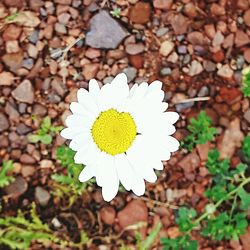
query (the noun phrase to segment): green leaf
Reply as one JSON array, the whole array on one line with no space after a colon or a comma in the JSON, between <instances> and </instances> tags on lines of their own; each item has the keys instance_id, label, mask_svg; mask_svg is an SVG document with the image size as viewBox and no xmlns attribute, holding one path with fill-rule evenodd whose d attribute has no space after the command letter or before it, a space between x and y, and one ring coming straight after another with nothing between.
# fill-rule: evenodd
<instances>
[{"instance_id":1,"label":"green leaf","mask_svg":"<svg viewBox=\"0 0 250 250\"><path fill-rule=\"evenodd\" d=\"M158 234L162 226L161 223L158 223L155 227L146 238L143 242L142 245L142 250L146 250L151 249L149 248L153 245L154 241Z\"/></svg>"},{"instance_id":2,"label":"green leaf","mask_svg":"<svg viewBox=\"0 0 250 250\"><path fill-rule=\"evenodd\" d=\"M29 137L28 138L29 142L34 143L35 143L39 142L41 137L39 136L41 135L31 134L27 136Z\"/></svg>"},{"instance_id":3,"label":"green leaf","mask_svg":"<svg viewBox=\"0 0 250 250\"><path fill-rule=\"evenodd\" d=\"M243 141L242 149L244 156L248 159L246 160L250 160L250 136L246 136ZM250 88L250 85L249 86Z\"/></svg>"},{"instance_id":4,"label":"green leaf","mask_svg":"<svg viewBox=\"0 0 250 250\"><path fill-rule=\"evenodd\" d=\"M51 144L52 140L52 136L48 134L45 135L41 136L40 137L40 141L44 144L48 145Z\"/></svg>"},{"instance_id":5,"label":"green leaf","mask_svg":"<svg viewBox=\"0 0 250 250\"><path fill-rule=\"evenodd\" d=\"M161 238L160 240L163 246L163 250L197 250L198 248L198 242L194 240L191 240L189 235L182 235L184 236L180 236L173 239L165 238Z\"/></svg>"},{"instance_id":6,"label":"green leaf","mask_svg":"<svg viewBox=\"0 0 250 250\"><path fill-rule=\"evenodd\" d=\"M13 164L14 163L10 160L8 161L4 161L0 170L0 188L2 188L9 185L9 184L15 180L14 177L10 176L8 176L9 172L13 170L14 169Z\"/></svg>"},{"instance_id":7,"label":"green leaf","mask_svg":"<svg viewBox=\"0 0 250 250\"><path fill-rule=\"evenodd\" d=\"M250 95L250 67L246 67L248 68L243 69L242 74L242 90L244 97L249 97Z\"/></svg>"},{"instance_id":8,"label":"green leaf","mask_svg":"<svg viewBox=\"0 0 250 250\"><path fill-rule=\"evenodd\" d=\"M51 118L47 116L47 117L44 118L41 124L41 130L45 133L47 133L49 130L51 126Z\"/></svg>"},{"instance_id":9,"label":"green leaf","mask_svg":"<svg viewBox=\"0 0 250 250\"><path fill-rule=\"evenodd\" d=\"M241 205L241 209L246 210L250 208L250 194L246 192L244 188L240 188L238 192L238 194L240 198L241 202L240 207Z\"/></svg>"},{"instance_id":10,"label":"green leaf","mask_svg":"<svg viewBox=\"0 0 250 250\"><path fill-rule=\"evenodd\" d=\"M185 207L181 207L178 211L178 217L176 218L176 222L179 226L180 232L187 232L191 230L195 225L194 226L193 220L196 216L197 214L195 210L193 208L189 209Z\"/></svg>"}]
</instances>

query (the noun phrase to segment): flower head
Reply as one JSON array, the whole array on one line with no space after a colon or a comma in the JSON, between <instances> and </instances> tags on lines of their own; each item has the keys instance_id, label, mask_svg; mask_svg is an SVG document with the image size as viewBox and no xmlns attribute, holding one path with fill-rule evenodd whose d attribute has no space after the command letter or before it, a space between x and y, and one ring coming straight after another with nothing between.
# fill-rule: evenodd
<instances>
[{"instance_id":1,"label":"flower head","mask_svg":"<svg viewBox=\"0 0 250 250\"><path fill-rule=\"evenodd\" d=\"M155 182L157 178L154 169L163 170L163 161L170 159L170 153L176 151L179 146L179 142L171 136L175 131L174 123L178 120L179 116L176 112L165 112L169 104L163 102L164 93L161 89L163 83L155 81L149 85L145 82L139 85L135 83L131 89L129 89L126 75L123 73L117 75L111 83L104 85L101 90L96 80L92 79L89 83L89 91L82 88L78 90L77 95L78 102L74 102L70 104L70 108L73 114L67 117L66 122L67 127L61 132L61 136L71 140L69 147L76 152L74 159L76 163L82 164L86 165L79 177L80 182L84 182L96 176L96 182L102 189L103 198L107 201L112 200L117 194L120 181L126 190L131 190L138 196L143 195L145 191L145 180L149 182Z\"/></svg>"}]
</instances>

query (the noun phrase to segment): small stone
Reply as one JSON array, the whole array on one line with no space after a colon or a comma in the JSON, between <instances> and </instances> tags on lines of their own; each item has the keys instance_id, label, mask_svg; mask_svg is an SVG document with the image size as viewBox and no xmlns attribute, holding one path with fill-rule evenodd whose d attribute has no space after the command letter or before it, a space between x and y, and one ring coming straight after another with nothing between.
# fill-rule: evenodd
<instances>
[{"instance_id":1,"label":"small stone","mask_svg":"<svg viewBox=\"0 0 250 250\"><path fill-rule=\"evenodd\" d=\"M105 77L103 80L103 83L106 84L111 83L114 78L115 77L110 76L109 77Z\"/></svg>"},{"instance_id":2,"label":"small stone","mask_svg":"<svg viewBox=\"0 0 250 250\"><path fill-rule=\"evenodd\" d=\"M5 72L1 72L0 75L0 86L10 86L14 81L14 77L12 73L4 71Z\"/></svg>"},{"instance_id":3,"label":"small stone","mask_svg":"<svg viewBox=\"0 0 250 250\"><path fill-rule=\"evenodd\" d=\"M130 55L129 57L129 61L131 65L137 69L139 69L143 68L144 61L144 57L140 54L136 55Z\"/></svg>"},{"instance_id":4,"label":"small stone","mask_svg":"<svg viewBox=\"0 0 250 250\"><path fill-rule=\"evenodd\" d=\"M166 57L167 56L172 52L175 46L175 44L173 42L169 41L164 41L161 45L160 50L160 54Z\"/></svg>"},{"instance_id":5,"label":"small stone","mask_svg":"<svg viewBox=\"0 0 250 250\"><path fill-rule=\"evenodd\" d=\"M223 42L224 41L224 37L222 33L219 31L217 31L213 39L212 44L214 47L220 46Z\"/></svg>"},{"instance_id":6,"label":"small stone","mask_svg":"<svg viewBox=\"0 0 250 250\"><path fill-rule=\"evenodd\" d=\"M69 13L63 13L59 15L58 18L59 23L64 24L62 25L67 25L69 21L71 16L70 15Z\"/></svg>"},{"instance_id":7,"label":"small stone","mask_svg":"<svg viewBox=\"0 0 250 250\"><path fill-rule=\"evenodd\" d=\"M0 113L0 132L4 132L3 131L8 129L9 127L9 122L6 116L4 115L6 114Z\"/></svg>"},{"instance_id":8,"label":"small stone","mask_svg":"<svg viewBox=\"0 0 250 250\"><path fill-rule=\"evenodd\" d=\"M166 10L169 10L171 7L173 3L173 0L154 0L153 3L154 8Z\"/></svg>"},{"instance_id":9,"label":"small stone","mask_svg":"<svg viewBox=\"0 0 250 250\"><path fill-rule=\"evenodd\" d=\"M27 103L32 104L34 100L34 91L31 82L28 80L23 80L12 92L12 96L17 100L21 102L23 102Z\"/></svg>"},{"instance_id":10,"label":"small stone","mask_svg":"<svg viewBox=\"0 0 250 250\"><path fill-rule=\"evenodd\" d=\"M178 59L179 58L177 53L175 51L169 55L167 59L167 62L173 63L173 64L177 63Z\"/></svg>"},{"instance_id":11,"label":"small stone","mask_svg":"<svg viewBox=\"0 0 250 250\"><path fill-rule=\"evenodd\" d=\"M36 44L39 39L39 30L34 30L28 38L28 39L31 43Z\"/></svg>"},{"instance_id":12,"label":"small stone","mask_svg":"<svg viewBox=\"0 0 250 250\"><path fill-rule=\"evenodd\" d=\"M21 173L24 178L25 178L33 176L36 171L35 167L27 165L23 166L21 169Z\"/></svg>"},{"instance_id":13,"label":"small stone","mask_svg":"<svg viewBox=\"0 0 250 250\"><path fill-rule=\"evenodd\" d=\"M191 153L186 156L179 162L179 166L183 169L185 173L191 173L195 171L200 165L200 159L198 155L194 152Z\"/></svg>"},{"instance_id":14,"label":"small stone","mask_svg":"<svg viewBox=\"0 0 250 250\"><path fill-rule=\"evenodd\" d=\"M250 39L249 37L245 32L241 30L237 30L235 38L235 43L236 47L240 47L246 45L250 43Z\"/></svg>"},{"instance_id":15,"label":"small stone","mask_svg":"<svg viewBox=\"0 0 250 250\"><path fill-rule=\"evenodd\" d=\"M34 114L34 115L43 117L44 116L47 114L47 108L44 106L38 103L36 104L34 104L32 114Z\"/></svg>"},{"instance_id":16,"label":"small stone","mask_svg":"<svg viewBox=\"0 0 250 250\"><path fill-rule=\"evenodd\" d=\"M127 204L125 208L118 212L117 219L118 217L119 224L121 227L123 229L130 225L133 225L139 222L143 222L147 223L148 217L148 209L144 201L140 200L132 200ZM145 232L146 230L145 226L141 229Z\"/></svg>"},{"instance_id":17,"label":"small stone","mask_svg":"<svg viewBox=\"0 0 250 250\"><path fill-rule=\"evenodd\" d=\"M10 24L4 31L4 32L2 36L3 40L6 41L18 40L19 37L22 31L22 28L16 25L12 24Z\"/></svg>"},{"instance_id":18,"label":"small stone","mask_svg":"<svg viewBox=\"0 0 250 250\"><path fill-rule=\"evenodd\" d=\"M225 49L233 47L234 43L234 33L233 35L232 33L228 35L224 40L223 44L223 48L225 48Z\"/></svg>"},{"instance_id":19,"label":"small stone","mask_svg":"<svg viewBox=\"0 0 250 250\"><path fill-rule=\"evenodd\" d=\"M225 57L223 50L218 50L220 51L215 52L212 57L213 58L213 62L214 61L217 63L224 61Z\"/></svg>"},{"instance_id":20,"label":"small stone","mask_svg":"<svg viewBox=\"0 0 250 250\"><path fill-rule=\"evenodd\" d=\"M7 41L6 44L6 52L9 53L16 53L20 51L20 48L18 44L18 41L14 40L10 40L12 41Z\"/></svg>"},{"instance_id":21,"label":"small stone","mask_svg":"<svg viewBox=\"0 0 250 250\"><path fill-rule=\"evenodd\" d=\"M204 36L201 32L195 31L190 33L187 36L187 40L193 45L204 45L205 41L204 43Z\"/></svg>"},{"instance_id":22,"label":"small stone","mask_svg":"<svg viewBox=\"0 0 250 250\"><path fill-rule=\"evenodd\" d=\"M247 10L249 6L249 1L247 0L237 0L237 7L242 10Z\"/></svg>"},{"instance_id":23,"label":"small stone","mask_svg":"<svg viewBox=\"0 0 250 250\"><path fill-rule=\"evenodd\" d=\"M65 5L70 5L72 1L73 0L55 0L55 3Z\"/></svg>"},{"instance_id":24,"label":"small stone","mask_svg":"<svg viewBox=\"0 0 250 250\"><path fill-rule=\"evenodd\" d=\"M165 76L170 75L172 71L171 68L165 67L163 68L162 68L160 72L162 76Z\"/></svg>"},{"instance_id":25,"label":"small stone","mask_svg":"<svg viewBox=\"0 0 250 250\"><path fill-rule=\"evenodd\" d=\"M7 103L5 107L5 111L7 115L8 114L10 120L13 121L18 122L19 120L20 115L19 114L15 107L8 102Z\"/></svg>"},{"instance_id":26,"label":"small stone","mask_svg":"<svg viewBox=\"0 0 250 250\"><path fill-rule=\"evenodd\" d=\"M214 3L211 5L211 6L210 10L213 15L218 16L225 15L226 11L225 13L225 8L222 6L218 4Z\"/></svg>"},{"instance_id":27,"label":"small stone","mask_svg":"<svg viewBox=\"0 0 250 250\"><path fill-rule=\"evenodd\" d=\"M169 30L167 27L163 27L159 28L156 32L156 36L159 37L160 37L166 34Z\"/></svg>"},{"instance_id":28,"label":"small stone","mask_svg":"<svg viewBox=\"0 0 250 250\"><path fill-rule=\"evenodd\" d=\"M51 83L51 86L54 91L55 89L55 91L58 95L62 97L66 92L65 86L64 85L62 81L60 81L62 80L58 78L54 78Z\"/></svg>"},{"instance_id":29,"label":"small stone","mask_svg":"<svg viewBox=\"0 0 250 250\"><path fill-rule=\"evenodd\" d=\"M47 159L44 159L40 161L40 168L44 169L42 168L46 169L44 168L48 169L53 167L53 162L52 161Z\"/></svg>"},{"instance_id":30,"label":"small stone","mask_svg":"<svg viewBox=\"0 0 250 250\"><path fill-rule=\"evenodd\" d=\"M188 29L189 25L189 21L186 17L181 14L176 14L178 15L174 15L170 20L171 25L176 35L181 35L186 33Z\"/></svg>"},{"instance_id":31,"label":"small stone","mask_svg":"<svg viewBox=\"0 0 250 250\"><path fill-rule=\"evenodd\" d=\"M48 202L49 202L50 198L51 197L49 192L45 189L39 186L38 185L35 189L35 198L38 204L42 206L47 206Z\"/></svg>"},{"instance_id":32,"label":"small stone","mask_svg":"<svg viewBox=\"0 0 250 250\"><path fill-rule=\"evenodd\" d=\"M250 9L248 9L244 14L243 18L245 23L249 28L250 26Z\"/></svg>"},{"instance_id":33,"label":"small stone","mask_svg":"<svg viewBox=\"0 0 250 250\"><path fill-rule=\"evenodd\" d=\"M204 144L198 144L196 147L201 161L203 162L207 161L209 151L210 151L212 146L210 142L208 142Z\"/></svg>"},{"instance_id":34,"label":"small stone","mask_svg":"<svg viewBox=\"0 0 250 250\"><path fill-rule=\"evenodd\" d=\"M208 24L204 26L205 32L207 36L211 39L213 39L215 36L216 32L214 24Z\"/></svg>"},{"instance_id":35,"label":"small stone","mask_svg":"<svg viewBox=\"0 0 250 250\"><path fill-rule=\"evenodd\" d=\"M196 60L193 60L191 63L191 65L189 69L188 75L193 76L200 74L203 70L203 68L200 62Z\"/></svg>"},{"instance_id":36,"label":"small stone","mask_svg":"<svg viewBox=\"0 0 250 250\"><path fill-rule=\"evenodd\" d=\"M248 230L245 234L240 236L240 239L242 243L243 247L244 250L248 250L250 245L250 231L248 228Z\"/></svg>"},{"instance_id":37,"label":"small stone","mask_svg":"<svg viewBox=\"0 0 250 250\"><path fill-rule=\"evenodd\" d=\"M176 105L176 108L177 112L181 112L187 109L192 107L193 105L194 107L194 102L188 102L186 103L180 103Z\"/></svg>"},{"instance_id":38,"label":"small stone","mask_svg":"<svg viewBox=\"0 0 250 250\"><path fill-rule=\"evenodd\" d=\"M216 64L210 61L205 60L204 62L203 60L203 65L204 69L208 72L212 72L216 70Z\"/></svg>"},{"instance_id":39,"label":"small stone","mask_svg":"<svg viewBox=\"0 0 250 250\"><path fill-rule=\"evenodd\" d=\"M126 54L125 53L123 50L115 49L117 50L109 50L107 54L107 58L111 58L113 59L118 60L125 57Z\"/></svg>"},{"instance_id":40,"label":"small stone","mask_svg":"<svg viewBox=\"0 0 250 250\"><path fill-rule=\"evenodd\" d=\"M2 60L3 62L11 71L16 72L18 68L19 69L22 65L23 57L23 52L19 51L18 53L4 54L6 55L2 56Z\"/></svg>"},{"instance_id":41,"label":"small stone","mask_svg":"<svg viewBox=\"0 0 250 250\"><path fill-rule=\"evenodd\" d=\"M98 49L92 48L88 48L85 53L85 56L90 59L92 59L97 58L101 56L101 51Z\"/></svg>"},{"instance_id":42,"label":"small stone","mask_svg":"<svg viewBox=\"0 0 250 250\"><path fill-rule=\"evenodd\" d=\"M127 68L126 68L122 71L127 75L128 81L129 82L130 82L134 80L137 74L137 69L133 67L129 67Z\"/></svg>"},{"instance_id":43,"label":"small stone","mask_svg":"<svg viewBox=\"0 0 250 250\"><path fill-rule=\"evenodd\" d=\"M100 214L101 219L105 224L109 225L112 225L114 223L116 215L116 211L115 210L112 206L108 205L109 206L106 206L102 208L101 207Z\"/></svg>"},{"instance_id":44,"label":"small stone","mask_svg":"<svg viewBox=\"0 0 250 250\"><path fill-rule=\"evenodd\" d=\"M15 181L11 183L11 184L4 188L5 193L10 196L14 198L14 197L18 197L26 192L28 188L28 184L24 178L20 176L17 176L15 179Z\"/></svg>"},{"instance_id":45,"label":"small stone","mask_svg":"<svg viewBox=\"0 0 250 250\"><path fill-rule=\"evenodd\" d=\"M36 161L33 157L28 154L22 154L20 158L20 162L24 164L30 164L30 165L35 163Z\"/></svg>"},{"instance_id":46,"label":"small stone","mask_svg":"<svg viewBox=\"0 0 250 250\"><path fill-rule=\"evenodd\" d=\"M244 114L244 118L250 125L250 109L248 109Z\"/></svg>"},{"instance_id":47,"label":"small stone","mask_svg":"<svg viewBox=\"0 0 250 250\"><path fill-rule=\"evenodd\" d=\"M95 77L99 69L99 64L95 63L91 63L89 64L85 64L83 70L83 75L86 81L87 79L87 81Z\"/></svg>"},{"instance_id":48,"label":"small stone","mask_svg":"<svg viewBox=\"0 0 250 250\"><path fill-rule=\"evenodd\" d=\"M31 58L27 58L23 60L22 65L23 67L29 70L33 68L34 64L34 60Z\"/></svg>"},{"instance_id":49,"label":"small stone","mask_svg":"<svg viewBox=\"0 0 250 250\"><path fill-rule=\"evenodd\" d=\"M60 23L56 23L55 26L55 31L59 33L60 34L67 34L67 30L65 26L66 25L64 25Z\"/></svg>"},{"instance_id":50,"label":"small stone","mask_svg":"<svg viewBox=\"0 0 250 250\"><path fill-rule=\"evenodd\" d=\"M26 125L22 123L21 123L17 125L16 130L19 135L25 135L32 131L32 129Z\"/></svg>"},{"instance_id":51,"label":"small stone","mask_svg":"<svg viewBox=\"0 0 250 250\"><path fill-rule=\"evenodd\" d=\"M151 8L149 3L143 2L138 2L131 8L129 16L131 21L134 23L140 24L144 24L148 22L149 22L151 13Z\"/></svg>"},{"instance_id":52,"label":"small stone","mask_svg":"<svg viewBox=\"0 0 250 250\"><path fill-rule=\"evenodd\" d=\"M217 74L222 77L226 78L230 78L232 77L234 72L233 71L227 63L226 65L224 65L218 70Z\"/></svg>"},{"instance_id":53,"label":"small stone","mask_svg":"<svg viewBox=\"0 0 250 250\"><path fill-rule=\"evenodd\" d=\"M127 35L128 34L121 25L108 14L109 13L105 11L101 11L93 17L90 21L90 30L86 35L86 45L96 48L113 49L117 48L120 43Z\"/></svg>"},{"instance_id":54,"label":"small stone","mask_svg":"<svg viewBox=\"0 0 250 250\"><path fill-rule=\"evenodd\" d=\"M183 45L181 45L177 47L177 50L179 54L186 54L187 52L187 46Z\"/></svg>"},{"instance_id":55,"label":"small stone","mask_svg":"<svg viewBox=\"0 0 250 250\"><path fill-rule=\"evenodd\" d=\"M195 18L198 14L197 10L196 9L196 5L195 7L194 3L190 3L192 2L188 3L187 3L184 8L184 11L187 16L191 18Z\"/></svg>"},{"instance_id":56,"label":"small stone","mask_svg":"<svg viewBox=\"0 0 250 250\"><path fill-rule=\"evenodd\" d=\"M37 47L32 44L28 44L27 49L28 55L33 58L37 58L38 54L38 50Z\"/></svg>"},{"instance_id":57,"label":"small stone","mask_svg":"<svg viewBox=\"0 0 250 250\"><path fill-rule=\"evenodd\" d=\"M246 62L250 63L250 48L247 48L244 52L244 57L246 61ZM0 80L1 82L1 78L0 76ZM0 85L1 85L1 84L0 83Z\"/></svg>"},{"instance_id":58,"label":"small stone","mask_svg":"<svg viewBox=\"0 0 250 250\"><path fill-rule=\"evenodd\" d=\"M125 49L127 54L132 55L136 55L141 53L144 52L145 46L141 43L134 44L130 43L128 44L127 44Z\"/></svg>"},{"instance_id":59,"label":"small stone","mask_svg":"<svg viewBox=\"0 0 250 250\"><path fill-rule=\"evenodd\" d=\"M203 97L208 95L209 94L209 90L207 86L202 86L197 95L200 97Z\"/></svg>"}]
</instances>

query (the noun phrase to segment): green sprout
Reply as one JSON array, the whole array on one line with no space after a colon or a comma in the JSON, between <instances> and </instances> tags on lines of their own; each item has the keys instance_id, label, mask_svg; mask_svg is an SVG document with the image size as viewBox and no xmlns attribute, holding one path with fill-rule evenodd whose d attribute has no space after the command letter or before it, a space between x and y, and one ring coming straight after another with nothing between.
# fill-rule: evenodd
<instances>
[{"instance_id":1,"label":"green sprout","mask_svg":"<svg viewBox=\"0 0 250 250\"><path fill-rule=\"evenodd\" d=\"M54 192L55 195L62 198L66 196L67 197L69 198L69 206L71 206L76 200L76 199L84 193L89 185L96 182L93 179L87 182L81 183L78 178L80 173L83 169L86 166L79 164L74 163L74 158L75 152L68 147L66 146L62 146L57 149L56 155L56 159L60 162L61 166L65 167L67 171L66 170L66 174L59 174L57 173L52 175L52 179L57 183L53 183L56 188Z\"/></svg>"},{"instance_id":2,"label":"green sprout","mask_svg":"<svg viewBox=\"0 0 250 250\"><path fill-rule=\"evenodd\" d=\"M243 144L242 149L243 153L247 160L250 160L250 136L246 136L243 141Z\"/></svg>"},{"instance_id":3,"label":"green sprout","mask_svg":"<svg viewBox=\"0 0 250 250\"><path fill-rule=\"evenodd\" d=\"M190 124L188 125L188 129L190 133L182 142L181 144L183 148L187 149L188 151L192 151L194 147L198 144L204 144L207 142L212 140L217 132L216 128L212 127L212 122L210 118L206 115L205 111L201 111L196 119L192 118Z\"/></svg>"},{"instance_id":4,"label":"green sprout","mask_svg":"<svg viewBox=\"0 0 250 250\"><path fill-rule=\"evenodd\" d=\"M14 170L13 163L10 159L9 161L4 161L1 168L0 169L0 188L2 188L9 185L10 183L14 181L14 177L8 175L11 170L12 172L13 168Z\"/></svg>"},{"instance_id":5,"label":"green sprout","mask_svg":"<svg viewBox=\"0 0 250 250\"><path fill-rule=\"evenodd\" d=\"M53 138L53 134L54 135L60 132L63 128L62 126L55 126L57 127L52 126L51 119L51 118L47 116L47 117L44 118L40 126L40 127L35 134L31 134L28 136L28 140L32 143L36 143L40 141L42 143L46 145L51 144Z\"/></svg>"},{"instance_id":6,"label":"green sprout","mask_svg":"<svg viewBox=\"0 0 250 250\"><path fill-rule=\"evenodd\" d=\"M9 247L11 249L24 250L28 250L34 241L44 246L44 249L48 249L52 241L56 245L61 249L72 248L78 247L78 249L84 245L86 245L88 241L88 238L84 232L80 233L81 237L80 241L81 242L77 243L67 240L67 238L61 234L60 235L55 234L55 231L50 229L49 226L41 221L36 212L35 203L32 203L32 207L28 217L22 211L18 211L18 215L16 217L12 217L6 216L0 219L0 247L2 250L1 246Z\"/></svg>"},{"instance_id":7,"label":"green sprout","mask_svg":"<svg viewBox=\"0 0 250 250\"><path fill-rule=\"evenodd\" d=\"M248 68L247 66L244 70L243 68L242 75L242 90L244 97L249 97L250 95L250 65Z\"/></svg>"},{"instance_id":8,"label":"green sprout","mask_svg":"<svg viewBox=\"0 0 250 250\"><path fill-rule=\"evenodd\" d=\"M111 9L110 13L113 17L120 18L121 13L121 9L120 8L116 8L112 10Z\"/></svg>"},{"instance_id":9,"label":"green sprout","mask_svg":"<svg viewBox=\"0 0 250 250\"><path fill-rule=\"evenodd\" d=\"M18 12L15 12L10 15L6 17L5 16L5 20L7 23L15 21L16 17L17 18L19 14Z\"/></svg>"}]
</instances>

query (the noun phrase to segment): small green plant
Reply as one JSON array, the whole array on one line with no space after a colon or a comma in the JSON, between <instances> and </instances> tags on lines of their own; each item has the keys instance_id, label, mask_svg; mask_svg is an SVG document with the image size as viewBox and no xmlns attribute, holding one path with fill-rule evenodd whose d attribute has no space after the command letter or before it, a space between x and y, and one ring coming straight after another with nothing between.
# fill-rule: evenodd
<instances>
[{"instance_id":1,"label":"small green plant","mask_svg":"<svg viewBox=\"0 0 250 250\"><path fill-rule=\"evenodd\" d=\"M141 235L140 233L136 233L136 242L137 249L142 250L150 250L152 245L153 245L156 238L159 233L162 226L161 222L160 224L159 222L155 227L149 234L146 238L147 239L143 240L141 239Z\"/></svg>"},{"instance_id":2,"label":"small green plant","mask_svg":"<svg viewBox=\"0 0 250 250\"><path fill-rule=\"evenodd\" d=\"M62 126L55 126L57 127L52 126L51 119L50 117L45 117L42 121L39 129L38 130L35 134L31 134L28 136L28 140L32 143L36 143L40 141L42 143L47 145L52 143L53 136L54 135L60 132L63 128Z\"/></svg>"},{"instance_id":3,"label":"small green plant","mask_svg":"<svg viewBox=\"0 0 250 250\"><path fill-rule=\"evenodd\" d=\"M9 161L4 161L1 168L0 169L0 188L2 188L9 185L10 183L14 181L14 177L8 175L11 170L12 172L13 168L14 170L13 163L10 159Z\"/></svg>"},{"instance_id":4,"label":"small green plant","mask_svg":"<svg viewBox=\"0 0 250 250\"><path fill-rule=\"evenodd\" d=\"M5 16L5 20L7 23L10 22L16 21L14 20L18 17L19 13L17 12L15 12L10 15L6 17Z\"/></svg>"},{"instance_id":5,"label":"small green plant","mask_svg":"<svg viewBox=\"0 0 250 250\"><path fill-rule=\"evenodd\" d=\"M247 66L244 70L243 68L242 75L242 90L244 97L249 97L250 95L250 65L248 68Z\"/></svg>"},{"instance_id":6,"label":"small green plant","mask_svg":"<svg viewBox=\"0 0 250 250\"><path fill-rule=\"evenodd\" d=\"M209 200L209 202L206 206L204 212L198 216L196 210L184 207L180 208L176 220L176 222L182 235L175 239L162 239L162 243L166 250L169 249L178 250L176 249L191 250L198 249L198 244L193 241L190 241L190 234L193 229L200 228L201 234L205 237L211 238L214 240L227 240L232 239L237 240L239 236L245 233L248 225L246 209L247 211L250 206L250 195L244 188L250 181L250 177L246 177L245 173L247 168L247 165L240 163L233 169L230 168L230 163L228 159L220 160L220 156L218 150L211 150L208 155L208 159L206 165L212 177L212 183L210 188L206 190L205 194ZM231 208L228 211L227 208Z\"/></svg>"},{"instance_id":7,"label":"small green plant","mask_svg":"<svg viewBox=\"0 0 250 250\"><path fill-rule=\"evenodd\" d=\"M205 111L201 111L198 116L197 119L192 118L190 123L187 127L190 133L182 142L181 144L183 148L187 149L188 151L192 151L194 147L198 144L204 144L207 142L212 140L217 132L216 128L212 127L212 123L210 118L206 115Z\"/></svg>"},{"instance_id":8,"label":"small green plant","mask_svg":"<svg viewBox=\"0 0 250 250\"><path fill-rule=\"evenodd\" d=\"M52 179L56 182L55 184L56 188L55 190L55 194L60 197L67 196L69 196L70 202L70 207L74 202L78 196L82 195L85 190L90 183L94 183L96 181L92 180L88 182L81 183L78 179L80 173L85 166L80 164L75 164L74 159L75 152L68 147L66 146L62 146L57 149L56 156L57 159L64 168L65 166L67 170L66 174L54 174L52 175Z\"/></svg>"},{"instance_id":9,"label":"small green plant","mask_svg":"<svg viewBox=\"0 0 250 250\"><path fill-rule=\"evenodd\" d=\"M246 136L243 141L242 149L243 153L247 160L250 160L250 136Z\"/></svg>"},{"instance_id":10,"label":"small green plant","mask_svg":"<svg viewBox=\"0 0 250 250\"><path fill-rule=\"evenodd\" d=\"M116 8L111 11L110 12L110 13L113 17L120 18L121 13L121 9L120 8Z\"/></svg>"},{"instance_id":11,"label":"small green plant","mask_svg":"<svg viewBox=\"0 0 250 250\"><path fill-rule=\"evenodd\" d=\"M54 243L61 249L64 249L68 247L77 247L79 248L87 243L88 239L85 234L81 231L81 239L80 243L75 243L67 240L60 235L60 237L56 235L54 231L49 228L49 226L41 221L36 212L35 203L32 203L32 207L29 214L27 215L20 211L18 211L18 215L15 217L8 217L0 218L0 246L7 246L11 249L16 249L25 250L30 249L31 244L35 241L43 245L47 249L52 241Z\"/></svg>"}]
</instances>

